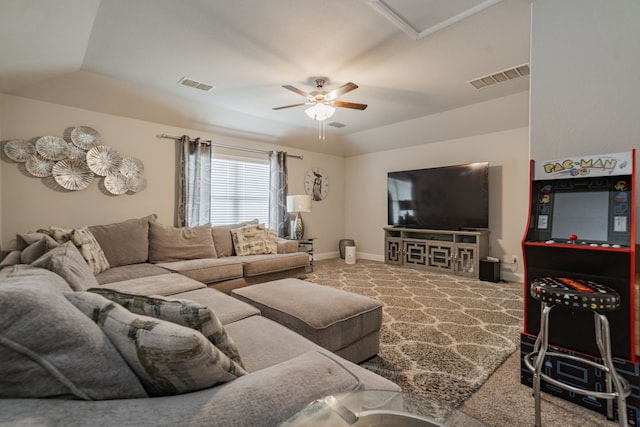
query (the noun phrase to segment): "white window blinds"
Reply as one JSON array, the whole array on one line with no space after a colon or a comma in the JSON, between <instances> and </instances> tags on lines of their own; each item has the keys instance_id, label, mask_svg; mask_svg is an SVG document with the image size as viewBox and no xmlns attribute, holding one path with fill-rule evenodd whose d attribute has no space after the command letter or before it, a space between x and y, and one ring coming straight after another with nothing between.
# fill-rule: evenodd
<instances>
[{"instance_id":1,"label":"white window blinds","mask_svg":"<svg viewBox=\"0 0 640 427\"><path fill-rule=\"evenodd\" d=\"M212 161L211 179L211 225L223 225L258 219L260 223L269 224L269 190L270 168L267 160L214 157Z\"/></svg>"}]
</instances>

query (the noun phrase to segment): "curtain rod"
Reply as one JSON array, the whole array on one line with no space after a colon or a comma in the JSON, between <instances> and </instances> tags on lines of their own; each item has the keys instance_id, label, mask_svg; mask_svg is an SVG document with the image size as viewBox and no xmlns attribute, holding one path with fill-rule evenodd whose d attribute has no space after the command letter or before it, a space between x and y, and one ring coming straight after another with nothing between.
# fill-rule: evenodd
<instances>
[{"instance_id":1,"label":"curtain rod","mask_svg":"<svg viewBox=\"0 0 640 427\"><path fill-rule=\"evenodd\" d=\"M250 148L229 145L214 143L210 140L198 140L200 143L204 143L213 147L220 148L250 152L262 154L270 154L271 151L262 150ZM161 134L156 137L167 139L180 140L183 138L179 136L173 136L165 134ZM287 157L290 157L298 159L303 159L303 156L299 155L294 155L286 153ZM194 139L189 137L190 141L197 141Z\"/></svg>"}]
</instances>

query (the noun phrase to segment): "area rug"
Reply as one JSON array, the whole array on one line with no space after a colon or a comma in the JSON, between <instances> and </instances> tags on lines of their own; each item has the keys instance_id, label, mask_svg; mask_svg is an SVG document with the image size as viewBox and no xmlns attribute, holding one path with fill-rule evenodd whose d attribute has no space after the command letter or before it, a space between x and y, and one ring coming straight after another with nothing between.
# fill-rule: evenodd
<instances>
[{"instance_id":1,"label":"area rug","mask_svg":"<svg viewBox=\"0 0 640 427\"><path fill-rule=\"evenodd\" d=\"M366 368L400 385L404 391L432 398L458 406L483 384L494 370L512 353L518 348L523 320L523 293L521 283L487 282L452 275L398 267L374 261L358 260L356 264L347 264L341 259L316 262L315 271L308 274L306 280L371 297L383 303L383 321L379 355L361 364Z\"/></svg>"}]
</instances>

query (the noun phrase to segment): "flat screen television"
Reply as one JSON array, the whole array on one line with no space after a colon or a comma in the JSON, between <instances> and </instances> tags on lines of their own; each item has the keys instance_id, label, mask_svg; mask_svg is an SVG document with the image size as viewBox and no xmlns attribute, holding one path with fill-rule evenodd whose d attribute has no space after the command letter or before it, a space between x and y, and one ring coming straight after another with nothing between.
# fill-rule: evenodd
<instances>
[{"instance_id":1,"label":"flat screen television","mask_svg":"<svg viewBox=\"0 0 640 427\"><path fill-rule=\"evenodd\" d=\"M434 168L389 172L387 181L388 187L388 225L411 228L456 230L471 229L489 229L489 196L488 161Z\"/></svg>"}]
</instances>

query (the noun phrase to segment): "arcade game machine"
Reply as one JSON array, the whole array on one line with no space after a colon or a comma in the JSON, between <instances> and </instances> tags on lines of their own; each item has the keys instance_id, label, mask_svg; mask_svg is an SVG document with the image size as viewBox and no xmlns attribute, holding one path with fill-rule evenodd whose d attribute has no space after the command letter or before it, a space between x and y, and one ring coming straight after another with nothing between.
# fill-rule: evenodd
<instances>
[{"instance_id":1,"label":"arcade game machine","mask_svg":"<svg viewBox=\"0 0 640 427\"><path fill-rule=\"evenodd\" d=\"M628 380L632 387L632 393L627 400L628 424L637 425L640 391L640 366L636 360L635 313L634 279L635 275L635 200L634 196L635 150L629 152L537 162L531 161L530 214L527 229L522 244L525 269L524 292L525 296L524 327L521 337L521 359L531 351L540 328L541 303L528 294L531 281L547 277L559 277L590 281L605 284L620 293L621 309L606 314L610 324L611 349L617 371ZM562 308L550 312L549 329L549 342L556 350L599 362L592 312ZM587 365L565 359L556 359L545 364L545 372L553 378L580 388L605 390L602 372ZM606 401L584 396L555 387L543 381L541 390L599 412L605 415ZM533 374L521 363L521 383L531 386Z\"/></svg>"}]
</instances>

